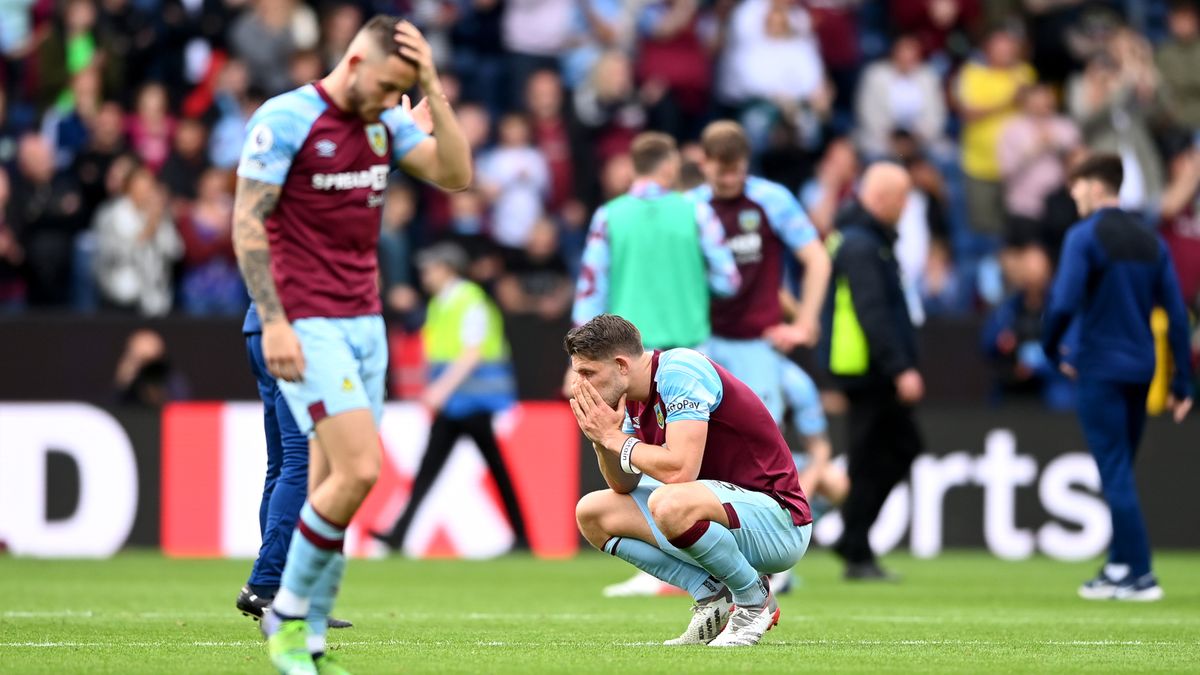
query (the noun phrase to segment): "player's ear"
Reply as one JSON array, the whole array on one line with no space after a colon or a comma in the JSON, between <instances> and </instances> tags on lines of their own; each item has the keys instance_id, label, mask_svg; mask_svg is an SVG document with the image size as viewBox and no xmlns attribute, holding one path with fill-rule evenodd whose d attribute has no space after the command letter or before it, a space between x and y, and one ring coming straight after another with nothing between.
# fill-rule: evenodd
<instances>
[{"instance_id":1,"label":"player's ear","mask_svg":"<svg viewBox=\"0 0 1200 675\"><path fill-rule=\"evenodd\" d=\"M615 359L619 374L623 376L627 375L630 369L630 362L628 358L619 354Z\"/></svg>"}]
</instances>

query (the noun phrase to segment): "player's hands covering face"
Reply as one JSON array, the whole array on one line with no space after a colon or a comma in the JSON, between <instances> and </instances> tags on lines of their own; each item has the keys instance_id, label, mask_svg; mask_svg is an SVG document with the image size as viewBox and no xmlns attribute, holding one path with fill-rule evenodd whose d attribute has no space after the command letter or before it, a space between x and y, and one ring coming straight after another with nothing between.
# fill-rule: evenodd
<instances>
[{"instance_id":1,"label":"player's hands covering face","mask_svg":"<svg viewBox=\"0 0 1200 675\"><path fill-rule=\"evenodd\" d=\"M577 377L571 384L572 397L570 403L580 428L588 439L597 444L606 447L605 440L615 435L624 436L621 431L626 403L626 398L623 394L615 410L608 405L593 385L583 377Z\"/></svg>"}]
</instances>

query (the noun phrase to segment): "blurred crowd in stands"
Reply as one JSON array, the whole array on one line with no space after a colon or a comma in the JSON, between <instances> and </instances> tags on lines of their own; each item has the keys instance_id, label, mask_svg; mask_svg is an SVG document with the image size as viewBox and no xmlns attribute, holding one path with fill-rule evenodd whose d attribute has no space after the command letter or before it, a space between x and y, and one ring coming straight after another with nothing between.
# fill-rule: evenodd
<instances>
[{"instance_id":1,"label":"blurred crowd in stands","mask_svg":"<svg viewBox=\"0 0 1200 675\"><path fill-rule=\"evenodd\" d=\"M490 289L505 312L561 319L569 313L579 258L593 209L630 187L629 142L641 130L663 130L678 138L689 161L699 161L698 133L713 118L735 118L746 127L754 148L754 172L793 189L823 234L850 198L865 163L884 158L904 163L916 180L901 223L897 250L915 318L987 315L982 351L998 365L1001 389L1053 378L1035 349L1041 309L1064 232L1077 219L1063 176L1089 151L1117 152L1125 164L1122 202L1160 230L1172 249L1187 301L1200 308L1200 18L1196 2L1150 0L364 0L6 0L0 8L0 314L42 309L125 312L138 315L238 315L247 304L230 241L234 176L248 117L265 99L326 74L365 19L378 12L406 15L425 32L476 157L475 185L452 195L398 178L390 185L381 223L381 285L386 311L409 327L419 325L423 300L410 263L415 249L451 236L471 254L470 275Z\"/></svg>"}]
</instances>

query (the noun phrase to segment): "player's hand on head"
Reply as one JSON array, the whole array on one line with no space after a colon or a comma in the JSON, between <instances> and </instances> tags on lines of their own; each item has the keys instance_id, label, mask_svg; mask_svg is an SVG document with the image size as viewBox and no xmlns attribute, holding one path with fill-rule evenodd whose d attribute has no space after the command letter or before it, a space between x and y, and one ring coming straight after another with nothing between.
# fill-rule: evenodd
<instances>
[{"instance_id":1,"label":"player's hand on head","mask_svg":"<svg viewBox=\"0 0 1200 675\"><path fill-rule=\"evenodd\" d=\"M305 369L305 361L301 344L291 325L285 321L264 324L262 343L264 360L271 375L288 382L302 381Z\"/></svg>"},{"instance_id":2,"label":"player's hand on head","mask_svg":"<svg viewBox=\"0 0 1200 675\"><path fill-rule=\"evenodd\" d=\"M432 50L428 42L417 28L411 22L401 21L397 26L395 38L399 46L399 53L417 64L419 81L422 87L426 89L432 84L436 83L437 75L432 56Z\"/></svg>"}]
</instances>

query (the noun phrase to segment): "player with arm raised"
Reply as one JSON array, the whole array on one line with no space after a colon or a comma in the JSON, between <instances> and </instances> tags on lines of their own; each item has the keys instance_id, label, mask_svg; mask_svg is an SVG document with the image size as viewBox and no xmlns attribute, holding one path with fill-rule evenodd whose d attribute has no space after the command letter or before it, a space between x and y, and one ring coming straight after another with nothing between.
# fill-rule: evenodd
<instances>
[{"instance_id":1,"label":"player with arm raised","mask_svg":"<svg viewBox=\"0 0 1200 675\"><path fill-rule=\"evenodd\" d=\"M234 238L239 264L261 321L263 357L302 432L311 437L310 492L293 535L279 590L262 624L273 664L283 673L345 672L324 654L324 625L346 562L341 550L346 527L373 485L380 467L379 429L388 351L377 286L377 248L381 207L389 173L396 165L416 177L454 191L468 186L472 175L468 145L441 90L428 44L414 26L395 17L375 16L359 31L341 61L326 78L268 100L252 117L238 170ZM415 84L421 85L433 127L432 138L417 128L403 94Z\"/></svg>"},{"instance_id":2,"label":"player with arm raised","mask_svg":"<svg viewBox=\"0 0 1200 675\"><path fill-rule=\"evenodd\" d=\"M690 593L696 601L692 621L682 635L666 644L754 645L779 620L779 607L761 576L790 569L806 552L812 529L810 512L789 450L769 412L752 390L720 366L693 350L645 351L637 328L619 316L603 314L570 331L563 342L574 372L571 405L581 429L592 442L609 489L586 494L576 506L579 529L592 545ZM643 473L663 484L657 487L639 486Z\"/></svg>"}]
</instances>

